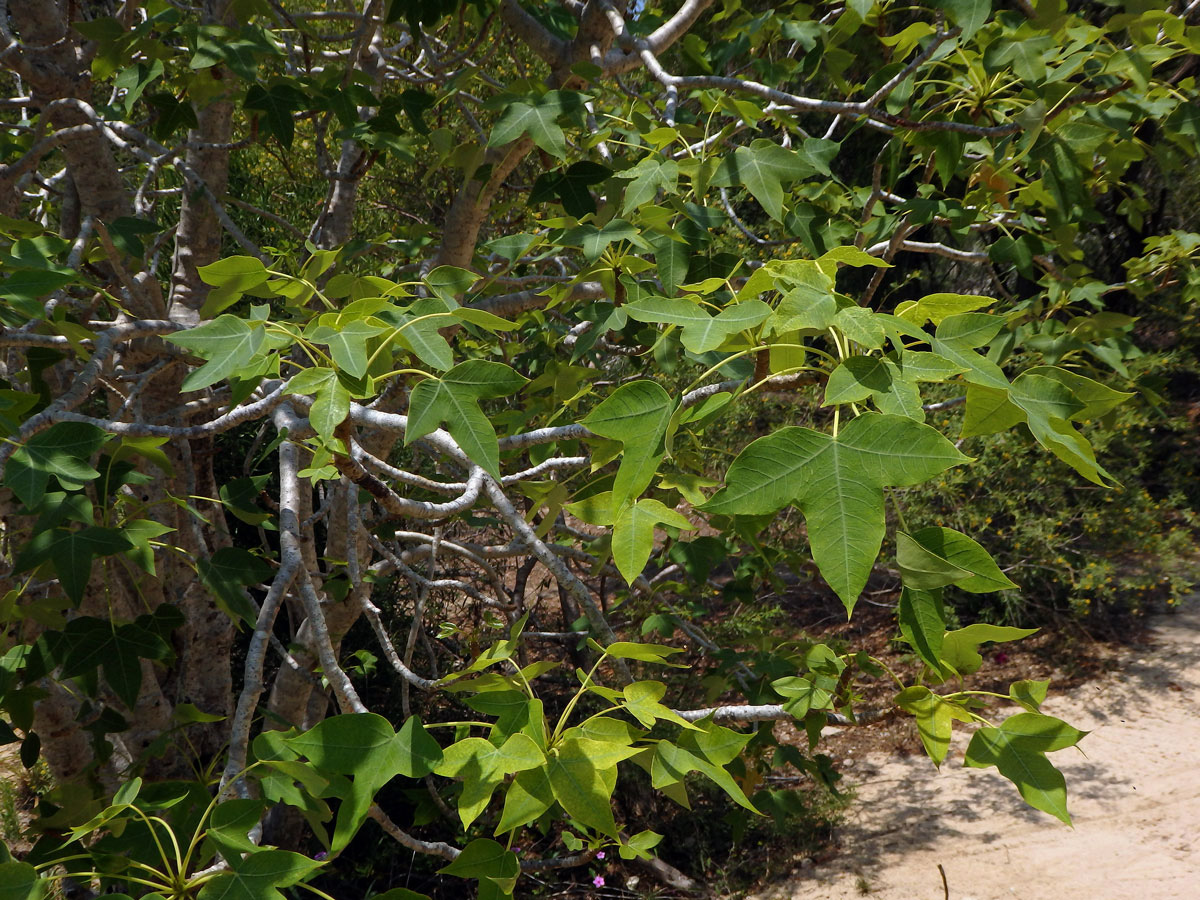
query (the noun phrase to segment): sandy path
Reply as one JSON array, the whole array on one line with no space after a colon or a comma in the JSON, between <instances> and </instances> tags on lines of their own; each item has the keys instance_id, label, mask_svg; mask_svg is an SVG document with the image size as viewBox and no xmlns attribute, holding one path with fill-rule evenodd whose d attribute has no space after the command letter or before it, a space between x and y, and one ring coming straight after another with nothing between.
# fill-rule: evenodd
<instances>
[{"instance_id":1,"label":"sandy path","mask_svg":"<svg viewBox=\"0 0 1200 900\"><path fill-rule=\"evenodd\" d=\"M951 900L1200 900L1200 603L1193 602L1187 611L1156 620L1153 646L1136 649L1117 672L1048 700L1043 710L1092 733L1080 743L1085 756L1073 748L1050 755L1066 776L1074 829L1023 805L1012 786L992 770L963 769L961 763L968 736L958 737L940 773L923 757L865 757L846 776L857 783L859 800L838 833L839 855L759 895L760 900L841 900L865 896L879 900L943 900L939 862L945 868Z\"/></svg>"}]
</instances>

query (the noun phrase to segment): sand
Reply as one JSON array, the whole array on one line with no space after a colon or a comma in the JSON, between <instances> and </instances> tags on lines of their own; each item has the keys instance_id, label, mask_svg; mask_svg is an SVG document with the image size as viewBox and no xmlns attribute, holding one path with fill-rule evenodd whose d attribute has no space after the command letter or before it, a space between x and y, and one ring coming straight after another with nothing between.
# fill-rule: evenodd
<instances>
[{"instance_id":1,"label":"sand","mask_svg":"<svg viewBox=\"0 0 1200 900\"><path fill-rule=\"evenodd\" d=\"M877 900L943 900L945 893L938 865L944 867L950 900L1200 900L1200 603L1192 602L1184 611L1154 620L1151 643L1132 650L1116 671L1064 694L1052 693L1042 709L1090 732L1077 749L1056 752L1049 757L1065 774L1073 828L1025 806L1012 786L992 770L963 769L962 756L970 734L959 734L940 772L925 757L865 756L846 772L859 797L835 836L840 850L833 859L798 870L788 879L755 896L759 900L838 900L865 896Z\"/></svg>"}]
</instances>

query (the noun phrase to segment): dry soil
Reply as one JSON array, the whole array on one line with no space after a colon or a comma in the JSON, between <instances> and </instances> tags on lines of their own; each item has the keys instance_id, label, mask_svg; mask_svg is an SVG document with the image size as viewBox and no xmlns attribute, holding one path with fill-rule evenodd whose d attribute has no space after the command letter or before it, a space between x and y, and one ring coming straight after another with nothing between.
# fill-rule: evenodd
<instances>
[{"instance_id":1,"label":"dry soil","mask_svg":"<svg viewBox=\"0 0 1200 900\"><path fill-rule=\"evenodd\" d=\"M838 854L757 895L757 900L943 900L947 893L938 866L943 866L950 900L1200 900L1200 602L1192 601L1184 610L1155 620L1148 643L1132 651L1115 672L1048 699L1043 710L1091 732L1078 747L1050 755L1065 774L1073 828L1025 806L1012 786L992 770L963 769L961 762L969 734L960 733L940 772L926 758L871 754L857 761L846 779L856 783L858 800L837 833Z\"/></svg>"}]
</instances>

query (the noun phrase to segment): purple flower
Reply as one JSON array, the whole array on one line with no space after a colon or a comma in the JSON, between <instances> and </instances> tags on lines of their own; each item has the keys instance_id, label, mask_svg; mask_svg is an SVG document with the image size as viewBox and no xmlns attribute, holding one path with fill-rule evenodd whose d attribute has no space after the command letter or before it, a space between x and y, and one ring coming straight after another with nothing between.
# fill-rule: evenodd
<instances>
[{"instance_id":1,"label":"purple flower","mask_svg":"<svg viewBox=\"0 0 1200 900\"><path fill-rule=\"evenodd\" d=\"M511 848L511 852L515 854L517 854L521 853L521 847L519 846L515 846Z\"/></svg>"},{"instance_id":2,"label":"purple flower","mask_svg":"<svg viewBox=\"0 0 1200 900\"><path fill-rule=\"evenodd\" d=\"M320 851L313 855L313 859L317 861L323 861L327 858L328 854L326 851Z\"/></svg>"},{"instance_id":3,"label":"purple flower","mask_svg":"<svg viewBox=\"0 0 1200 900\"><path fill-rule=\"evenodd\" d=\"M595 887L605 887L605 881L604 877L600 875L596 875L593 879L592 882Z\"/></svg>"},{"instance_id":4,"label":"purple flower","mask_svg":"<svg viewBox=\"0 0 1200 900\"><path fill-rule=\"evenodd\" d=\"M595 857L598 860L602 860L606 858L606 855L604 851L598 851Z\"/></svg>"}]
</instances>

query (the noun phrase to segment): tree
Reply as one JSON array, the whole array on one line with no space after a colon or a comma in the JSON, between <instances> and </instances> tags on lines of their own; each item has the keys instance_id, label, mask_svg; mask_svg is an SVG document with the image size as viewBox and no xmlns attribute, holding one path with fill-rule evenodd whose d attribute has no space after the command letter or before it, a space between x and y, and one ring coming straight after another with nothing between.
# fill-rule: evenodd
<instances>
[{"instance_id":1,"label":"tree","mask_svg":"<svg viewBox=\"0 0 1200 900\"><path fill-rule=\"evenodd\" d=\"M808 4L366 0L362 5L150 0L135 4L14 3L1 21L9 132L0 169L3 257L5 629L0 705L26 765L44 757L60 785L31 859L0 864L35 897L49 868L174 897L273 896L328 867L370 817L406 848L448 860L444 873L479 881L481 896L510 896L522 870L583 864L612 844L627 858L650 856L657 835L625 833L609 806L619 773L640 765L665 796L686 804L685 776L697 772L758 813L729 771L754 733L731 726L798 718L815 744L826 720L853 721L854 678L879 671L865 656L813 644L773 675L734 657L724 705L686 709L653 674L678 648L638 642L640 621L614 625L614 604L642 610L667 601L712 549L752 548L776 512L798 508L817 569L850 613L876 567L887 529L885 502L970 460L957 445L1021 425L1087 481L1110 484L1079 423L1100 419L1130 395L1104 383L1131 350L1128 321L1103 310L1111 285L1091 275L1080 242L1110 211L1143 222L1150 205L1131 173L1143 165L1170 176L1196 156L1195 6L1068 11L1063 3ZM903 584L897 625L926 671L895 697L940 765L954 720L978 724L966 763L998 768L1032 805L1068 822L1063 778L1045 757L1083 734L1038 710L1047 685L1015 683L1008 697L1027 710L993 725L958 680L980 667L979 644L1029 633L979 623L947 632L942 590L993 591L1012 584L973 538L932 523L904 523L893 534ZM703 429L770 388L810 397L809 425L785 424L746 444L727 467L704 455ZM424 779L436 806L459 820L462 843L424 840L391 819L379 794L395 778ZM400 681L399 708L379 716L364 685L364 632ZM523 828L558 834L563 853L521 862L509 848ZM958 444L924 421L929 407L966 402ZM662 611L646 622L714 653L702 632ZM579 682L546 692L537 680L569 658ZM919 260L952 291L914 293ZM306 831L328 849L325 863L296 852ZM430 634L433 609L452 610L441 634ZM719 536L686 540L704 522Z\"/></svg>"}]
</instances>

